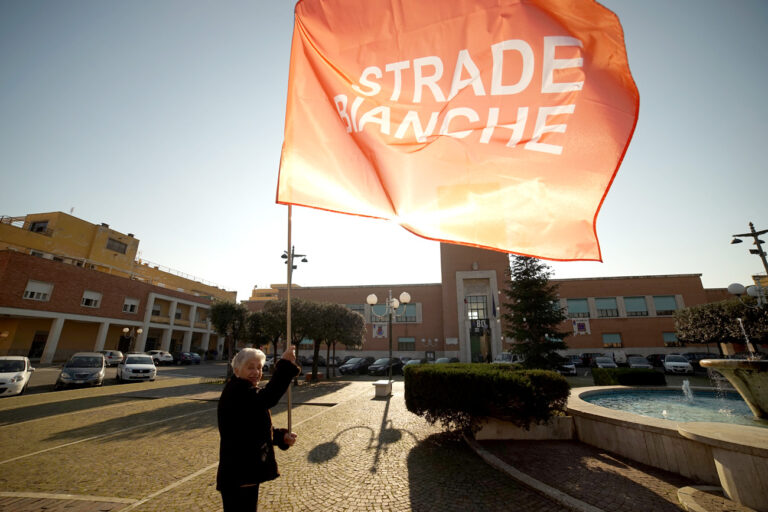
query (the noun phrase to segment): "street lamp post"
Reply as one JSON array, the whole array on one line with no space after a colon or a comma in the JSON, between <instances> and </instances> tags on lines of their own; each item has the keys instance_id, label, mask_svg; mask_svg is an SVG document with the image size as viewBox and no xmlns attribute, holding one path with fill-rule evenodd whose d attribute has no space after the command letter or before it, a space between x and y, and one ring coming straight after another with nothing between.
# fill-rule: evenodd
<instances>
[{"instance_id":1,"label":"street lamp post","mask_svg":"<svg viewBox=\"0 0 768 512\"><path fill-rule=\"evenodd\" d=\"M385 304L385 315L379 315L374 312L371 313L380 318L386 315L388 316L389 343L389 380L391 386L392 378L392 366L393 348L392 325L393 315L401 304L408 304L412 298L408 292L401 292L399 300L393 297L390 289ZM374 293L367 296L366 302L371 306L377 305L378 299Z\"/></svg>"},{"instance_id":2,"label":"street lamp post","mask_svg":"<svg viewBox=\"0 0 768 512\"><path fill-rule=\"evenodd\" d=\"M122 329L123 337L130 339L129 343L128 352L135 350L134 342L135 343L136 336L140 336L143 332L143 329L139 328L134 330L133 326L129 329L127 326Z\"/></svg>"},{"instance_id":3,"label":"street lamp post","mask_svg":"<svg viewBox=\"0 0 768 512\"><path fill-rule=\"evenodd\" d=\"M761 259L766 275L768 275L768 259L766 259L767 253L762 248L762 246L765 242L759 239L759 236L763 234L768 233L768 229L759 230L755 230L754 225L751 221L749 224L750 229L750 233L731 235L734 237L730 244L735 244L742 243L742 240L738 237L751 237L754 239L753 243L756 247L756 249L749 249L750 254L758 255Z\"/></svg>"},{"instance_id":4,"label":"street lamp post","mask_svg":"<svg viewBox=\"0 0 768 512\"><path fill-rule=\"evenodd\" d=\"M284 259L287 266L287 293L286 316L286 351L291 342L291 295L292 271L298 267L294 264L294 258L302 258L301 262L305 263L308 262L306 255L295 253L295 249L291 243L291 217L292 209L290 203L288 206L288 245L287 250L283 252L282 258ZM292 397L291 388L289 385L287 396L287 422L288 430L290 433L292 426Z\"/></svg>"}]
</instances>

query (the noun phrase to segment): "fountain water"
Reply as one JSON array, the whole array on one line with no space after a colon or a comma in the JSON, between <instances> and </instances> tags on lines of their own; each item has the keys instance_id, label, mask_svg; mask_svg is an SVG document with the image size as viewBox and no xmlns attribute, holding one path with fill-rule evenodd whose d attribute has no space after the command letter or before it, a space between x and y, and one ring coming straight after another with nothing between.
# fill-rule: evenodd
<instances>
[{"instance_id":1,"label":"fountain water","mask_svg":"<svg viewBox=\"0 0 768 512\"><path fill-rule=\"evenodd\" d=\"M685 379L687 380L683 380L682 389L686 399L691 404L694 400L693 394L691 389L689 380Z\"/></svg>"},{"instance_id":2,"label":"fountain water","mask_svg":"<svg viewBox=\"0 0 768 512\"><path fill-rule=\"evenodd\" d=\"M714 369L723 375L739 393L747 404L755 417L766 419L768 415L768 360L745 359L706 359L699 362L702 367Z\"/></svg>"}]
</instances>

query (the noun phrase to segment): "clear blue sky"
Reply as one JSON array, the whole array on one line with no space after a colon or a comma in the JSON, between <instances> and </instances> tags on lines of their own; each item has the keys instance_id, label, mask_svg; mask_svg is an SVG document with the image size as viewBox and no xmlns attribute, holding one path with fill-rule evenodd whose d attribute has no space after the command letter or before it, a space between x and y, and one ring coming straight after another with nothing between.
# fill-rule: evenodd
<instances>
[{"instance_id":1,"label":"clear blue sky","mask_svg":"<svg viewBox=\"0 0 768 512\"><path fill-rule=\"evenodd\" d=\"M61 211L138 236L142 258L212 281L247 298L252 287L285 282L286 207L274 204L282 136L294 2L155 0L150 2L87 0L0 0L0 215L19 216L34 212ZM709 0L606 0L603 4L618 14L624 28L630 65L640 93L640 115L634 138L597 222L604 262L553 263L557 277L576 277L700 273L706 287L723 287L764 271L758 257L748 253L748 244L730 245L731 233L747 232L749 220L759 229L768 228L768 176L764 157L768 139L767 65L762 54L768 45L768 3L762 0L713 1ZM421 239L389 223L294 207L293 238L297 251L309 256L294 274L294 282L304 286L439 282L439 244Z\"/></svg>"}]
</instances>

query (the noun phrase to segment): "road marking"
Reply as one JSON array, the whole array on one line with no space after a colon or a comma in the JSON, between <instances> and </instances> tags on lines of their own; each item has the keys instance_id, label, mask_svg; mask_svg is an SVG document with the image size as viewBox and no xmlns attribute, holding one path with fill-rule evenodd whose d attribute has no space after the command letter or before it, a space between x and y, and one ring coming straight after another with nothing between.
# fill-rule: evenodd
<instances>
[{"instance_id":1,"label":"road marking","mask_svg":"<svg viewBox=\"0 0 768 512\"><path fill-rule=\"evenodd\" d=\"M93 440L112 436L117 434L134 430L148 426L186 417L216 410L215 408L210 408L204 410L168 418L121 429L112 432L86 438L68 443L59 445L24 455L19 456L6 460L0 461L0 465L29 457L73 445Z\"/></svg>"},{"instance_id":2,"label":"road marking","mask_svg":"<svg viewBox=\"0 0 768 512\"><path fill-rule=\"evenodd\" d=\"M77 414L98 412L108 408L128 406L135 402L145 402L147 399L137 398L133 398L129 400L127 398L124 402L101 406L69 412L56 414L54 415L31 419L13 423L8 423L0 425L0 429L11 427L16 427L27 423L57 418L68 415L73 415ZM175 397L164 397L156 400L165 400L176 399Z\"/></svg>"},{"instance_id":3,"label":"road marking","mask_svg":"<svg viewBox=\"0 0 768 512\"><path fill-rule=\"evenodd\" d=\"M172 490L186 482L195 478L217 467L218 461L189 475L139 500L125 508L121 509L120 512L129 512L160 495ZM313 415L292 425L296 427L317 417L326 413L334 408L363 394L370 391L366 389L346 400Z\"/></svg>"},{"instance_id":4,"label":"road marking","mask_svg":"<svg viewBox=\"0 0 768 512\"><path fill-rule=\"evenodd\" d=\"M19 498L48 499L70 500L85 501L107 502L132 504L137 501L134 499L112 497L90 496L66 494L36 493L23 492L0 492L0 497Z\"/></svg>"}]
</instances>

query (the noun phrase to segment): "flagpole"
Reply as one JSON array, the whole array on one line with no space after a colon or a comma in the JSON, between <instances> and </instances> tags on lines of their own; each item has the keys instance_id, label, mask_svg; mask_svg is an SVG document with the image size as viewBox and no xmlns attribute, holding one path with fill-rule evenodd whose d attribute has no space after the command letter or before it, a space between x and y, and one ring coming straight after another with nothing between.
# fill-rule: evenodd
<instances>
[{"instance_id":1,"label":"flagpole","mask_svg":"<svg viewBox=\"0 0 768 512\"><path fill-rule=\"evenodd\" d=\"M291 243L291 217L292 213L291 204L288 204L287 249L287 293L286 316L286 351L290 346L292 341L291 336L291 289L293 262L293 251ZM292 432L292 385L289 384L287 398L287 424L288 432Z\"/></svg>"}]
</instances>

